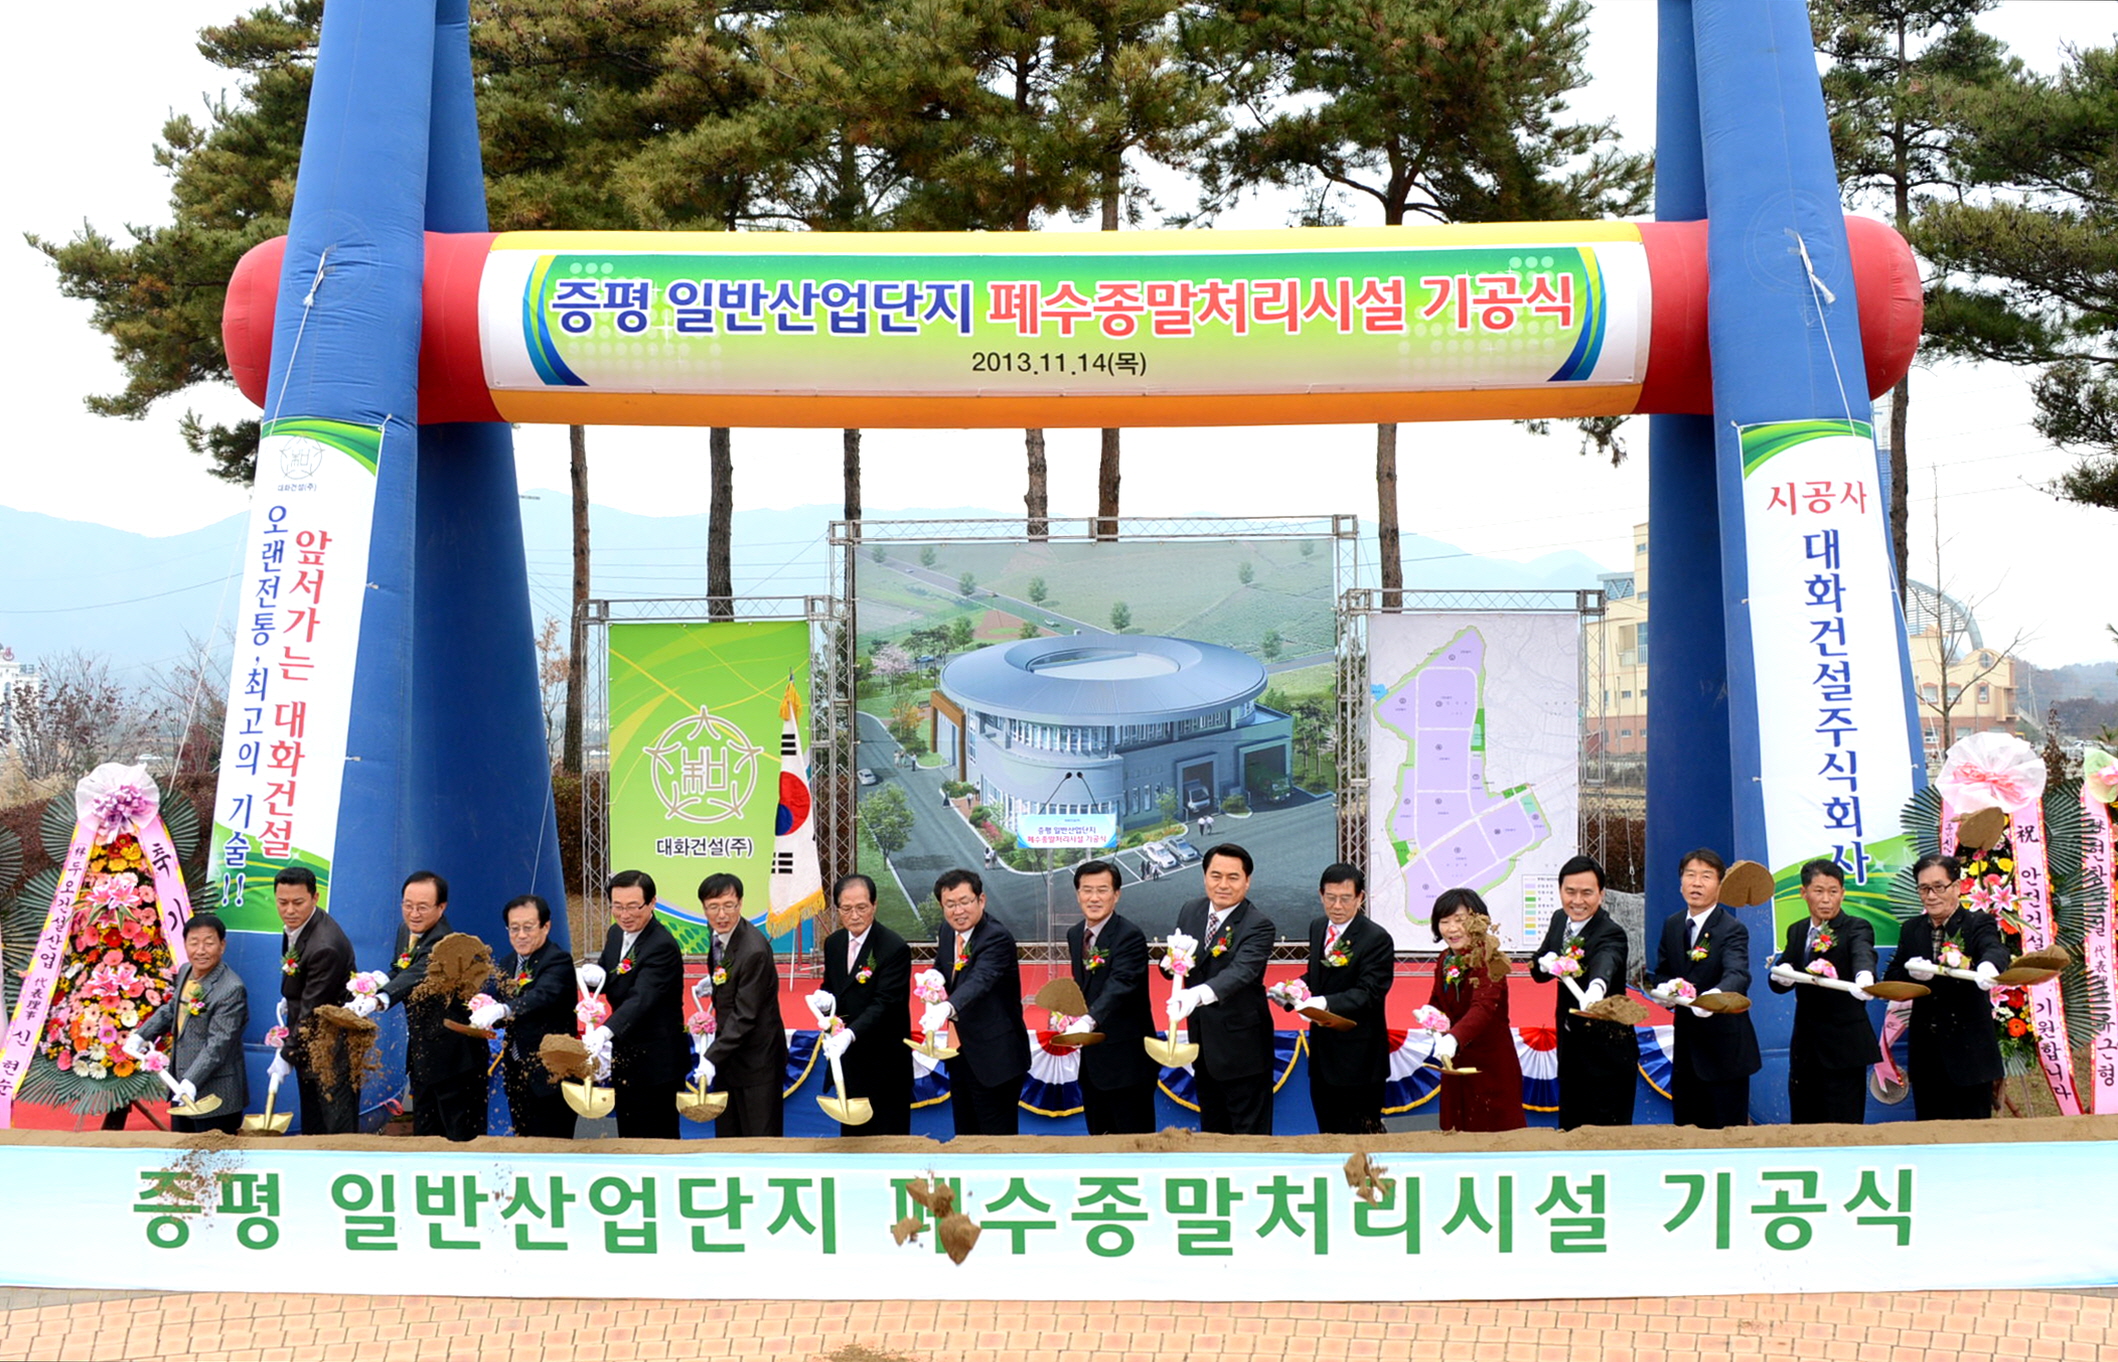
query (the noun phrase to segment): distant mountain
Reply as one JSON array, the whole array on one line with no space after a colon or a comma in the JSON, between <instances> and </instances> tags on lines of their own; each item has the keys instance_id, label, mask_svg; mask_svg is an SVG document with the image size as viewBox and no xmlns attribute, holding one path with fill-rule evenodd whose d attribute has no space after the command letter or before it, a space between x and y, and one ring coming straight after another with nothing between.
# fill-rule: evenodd
<instances>
[{"instance_id":1,"label":"distant mountain","mask_svg":"<svg viewBox=\"0 0 2118 1362\"><path fill-rule=\"evenodd\" d=\"M187 636L227 636L233 627L246 516L235 516L188 534L157 538L126 530L0 507L0 642L26 662L76 648L103 653L124 670L151 669L183 654ZM653 517L597 506L591 512L592 592L601 598L696 597L706 592L706 515ZM813 506L736 512L731 568L738 596L799 596L832 593L826 537L837 507ZM1513 590L1594 588L1603 567L1579 551L1556 552L1525 562L1479 558L1437 539L1410 534L1403 539L1408 588ZM569 501L565 492L540 489L524 493L521 503L534 614L565 618L571 578ZM997 510L957 507L870 511L871 520L1007 519ZM1372 573L1373 540L1362 551Z\"/></svg>"}]
</instances>

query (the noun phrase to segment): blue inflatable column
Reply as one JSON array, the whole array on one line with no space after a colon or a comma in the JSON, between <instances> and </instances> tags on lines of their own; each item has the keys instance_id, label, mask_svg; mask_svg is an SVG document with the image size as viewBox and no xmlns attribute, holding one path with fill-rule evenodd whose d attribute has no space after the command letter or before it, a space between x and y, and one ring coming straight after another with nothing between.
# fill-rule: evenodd
<instances>
[{"instance_id":1,"label":"blue inflatable column","mask_svg":"<svg viewBox=\"0 0 2118 1362\"><path fill-rule=\"evenodd\" d=\"M554 940L567 943L565 904L510 427L503 423L460 423L422 427L418 449L416 571L413 634L418 664L404 699L417 763L407 772L411 808L407 860L440 872L451 882L450 922L506 953L502 904L519 893L538 892L553 906ZM468 32L468 0L440 0L434 39L431 133L425 189L425 227L435 232L483 232L487 221Z\"/></svg>"},{"instance_id":2,"label":"blue inflatable column","mask_svg":"<svg viewBox=\"0 0 2118 1362\"><path fill-rule=\"evenodd\" d=\"M1703 845L1727 851L1734 843L1729 756L1727 664L1713 420L1699 415L1657 415L1649 418L1649 614L1654 629L1647 649L1647 812L1644 867L1648 950L1653 951L1661 921L1683 907L1677 892L1677 860L1686 850ZM1661 0L1659 16L1655 210L1658 221L1697 221L1707 215L1691 0Z\"/></svg>"},{"instance_id":3,"label":"blue inflatable column","mask_svg":"<svg viewBox=\"0 0 2118 1362\"><path fill-rule=\"evenodd\" d=\"M1800 910L1792 874L1808 858L1836 856L1849 867L1849 888L1875 894L1905 857L1898 816L1915 780L1906 765L1918 739L1904 721L1908 658L1887 552L1887 508L1881 497L1845 229L1806 6L1801 0L1695 0L1695 36L1709 234L1709 310L1726 623L1735 851L1774 869L1789 916ZM1766 1044L1784 1046L1792 1003L1766 990L1762 970L1778 944L1771 906L1739 911L1751 934L1755 1025ZM1785 1120L1784 1058L1753 1080L1754 1115Z\"/></svg>"}]
</instances>

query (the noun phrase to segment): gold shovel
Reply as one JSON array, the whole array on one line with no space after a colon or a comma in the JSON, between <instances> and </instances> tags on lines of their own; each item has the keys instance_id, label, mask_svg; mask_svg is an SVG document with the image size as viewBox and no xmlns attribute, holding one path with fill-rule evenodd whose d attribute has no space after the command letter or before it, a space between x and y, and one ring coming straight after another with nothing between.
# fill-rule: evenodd
<instances>
[{"instance_id":1,"label":"gold shovel","mask_svg":"<svg viewBox=\"0 0 2118 1362\"><path fill-rule=\"evenodd\" d=\"M865 1097L848 1097L840 1054L826 1051L835 1096L829 1097L819 1094L816 1099L823 1113L841 1125L854 1126L867 1124L873 1117L872 1101ZM817 1044L823 1047L832 1034L832 1021L835 1016L835 1000L827 1006L816 993L812 993L806 1001L821 1026Z\"/></svg>"},{"instance_id":2,"label":"gold shovel","mask_svg":"<svg viewBox=\"0 0 2118 1362\"><path fill-rule=\"evenodd\" d=\"M156 1075L171 1092L172 1100L168 1109L170 1114L187 1118L203 1117L219 1109L223 1102L221 1096L210 1094L200 1097L189 1103L177 1102L178 1082L164 1069L156 1071Z\"/></svg>"},{"instance_id":3,"label":"gold shovel","mask_svg":"<svg viewBox=\"0 0 2118 1362\"><path fill-rule=\"evenodd\" d=\"M678 1093L675 1100L680 1117L699 1122L716 1121L725 1112L729 1098L728 1093L704 1090L695 1082L691 1087Z\"/></svg>"},{"instance_id":4,"label":"gold shovel","mask_svg":"<svg viewBox=\"0 0 2118 1362\"><path fill-rule=\"evenodd\" d=\"M596 1086L593 1077L577 1081L564 1081L560 1086L562 1096L568 1105L581 1116L593 1120L607 1117L614 1107L615 1097L614 1088Z\"/></svg>"},{"instance_id":5,"label":"gold shovel","mask_svg":"<svg viewBox=\"0 0 2118 1362\"><path fill-rule=\"evenodd\" d=\"M1151 1035L1143 1038L1143 1045L1148 1055L1165 1068L1182 1068L1194 1064L1200 1053L1200 1046L1188 1041L1188 1032L1181 1021L1172 1020L1167 1039ZM1185 987L1186 971L1172 971L1172 998Z\"/></svg>"},{"instance_id":6,"label":"gold shovel","mask_svg":"<svg viewBox=\"0 0 2118 1362\"><path fill-rule=\"evenodd\" d=\"M264 1113L256 1115L246 1115L243 1120L242 1133L252 1135L285 1135L290 1126L292 1113L275 1113L276 1097L281 1085L281 1078L275 1074L270 1080Z\"/></svg>"}]
</instances>

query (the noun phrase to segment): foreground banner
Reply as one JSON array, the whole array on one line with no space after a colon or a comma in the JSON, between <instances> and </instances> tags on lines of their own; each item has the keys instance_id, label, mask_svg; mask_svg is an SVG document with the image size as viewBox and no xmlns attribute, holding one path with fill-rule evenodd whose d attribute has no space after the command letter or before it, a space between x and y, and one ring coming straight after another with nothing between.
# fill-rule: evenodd
<instances>
[{"instance_id":1,"label":"foreground banner","mask_svg":"<svg viewBox=\"0 0 2118 1362\"><path fill-rule=\"evenodd\" d=\"M519 1154L503 1147L428 1151L0 1146L0 1169L17 1223L52 1227L31 1252L8 1256L5 1280L26 1287L107 1287L113 1260L140 1264L159 1290L223 1290L232 1282L300 1281L357 1293L523 1297L1080 1299L1380 1299L1634 1296L1645 1281L1667 1296L1844 1290L1852 1269L1866 1291L2086 1287L2118 1283L2118 1187L2110 1142L1830 1147L1373 1153L1384 1178L1370 1201L1349 1187L1345 1153L957 1153L724 1152ZM921 1212L905 1185L931 1174L951 1184L983 1235L961 1267L943 1260L932 1228L900 1247L890 1227ZM2069 1194L2039 1209L2039 1233L2023 1235L2021 1206L1993 1176L1996 1149ZM1966 1253L1966 1245L2009 1243L2006 1254Z\"/></svg>"}]
</instances>

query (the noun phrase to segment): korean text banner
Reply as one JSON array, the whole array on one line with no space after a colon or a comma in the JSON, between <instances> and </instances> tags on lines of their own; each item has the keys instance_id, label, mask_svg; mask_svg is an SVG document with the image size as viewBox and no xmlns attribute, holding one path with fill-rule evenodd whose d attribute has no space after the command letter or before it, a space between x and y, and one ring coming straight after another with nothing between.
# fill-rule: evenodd
<instances>
[{"instance_id":1,"label":"korean text banner","mask_svg":"<svg viewBox=\"0 0 2118 1362\"><path fill-rule=\"evenodd\" d=\"M2040 1233L2022 1234L2020 1208L1993 1191L1994 1144L1371 1154L1386 1172L1371 1201L1347 1185L1344 1153L1108 1152L966 1155L815 1152L627 1154L324 1150L0 1146L0 1166L22 1223L66 1226L8 1262L8 1281L31 1287L106 1287L117 1248L162 1290L218 1290L243 1281L327 1280L361 1293L600 1297L1078 1299L1088 1279L1113 1299L1498 1299L1550 1295L1556 1282L1577 1298L1629 1297L1647 1280L1666 1296L1844 1290L1852 1263L1868 1291L2096 1287L2118 1282L2118 1196L2108 1141L2010 1144L2008 1153L2071 1192L2040 1211ZM920 1212L904 1185L931 1173L952 1184L983 1235L964 1265L951 1266L930 1230L900 1248L890 1226ZM1965 1253L1980 1243L2008 1243L2006 1254Z\"/></svg>"},{"instance_id":2,"label":"korean text banner","mask_svg":"<svg viewBox=\"0 0 2118 1362\"><path fill-rule=\"evenodd\" d=\"M744 881L746 916L764 920L781 791L781 701L791 677L799 694L808 694L809 630L803 621L743 623L622 622L609 627L610 854L612 870L644 869L656 880L663 917L687 952L706 952L708 931L699 910L696 888L709 873L733 872Z\"/></svg>"},{"instance_id":3,"label":"korean text banner","mask_svg":"<svg viewBox=\"0 0 2118 1362\"><path fill-rule=\"evenodd\" d=\"M673 410L679 397L813 403L819 396L884 400L1106 398L1161 400L1428 391L1461 403L1535 391L1537 411L1551 409L1556 389L1616 389L1627 410L1644 378L1653 307L1645 251L1635 226L1573 222L1560 228L1424 229L1332 233L1301 248L1258 249L1239 234L1129 233L1118 248L1095 236L963 235L957 250L842 236L831 254L728 234L502 234L485 264L478 303L486 380L503 414L533 420L537 395L561 398L577 417L604 397L614 413L644 394Z\"/></svg>"},{"instance_id":4,"label":"korean text banner","mask_svg":"<svg viewBox=\"0 0 2118 1362\"><path fill-rule=\"evenodd\" d=\"M230 704L224 733L209 873L219 878L223 916L231 929L276 933L282 929L273 901L273 875L292 864L313 870L326 908L345 760L378 468L384 450L382 429L322 419L282 419L264 425L236 619Z\"/></svg>"},{"instance_id":5,"label":"korean text banner","mask_svg":"<svg viewBox=\"0 0 2118 1362\"><path fill-rule=\"evenodd\" d=\"M1812 858L1835 858L1847 869L1846 909L1874 925L1878 946L1895 944L1898 923L1888 904L1890 881L1913 857L1912 839L1899 820L1913 792L1911 753L1916 749L1903 694L1904 627L1893 580L1871 428L1867 424L1816 420L1760 424L1742 428L1744 534L1761 748L1760 764L1769 866L1774 872L1780 926L1807 912L1799 897L1799 867Z\"/></svg>"}]
</instances>

